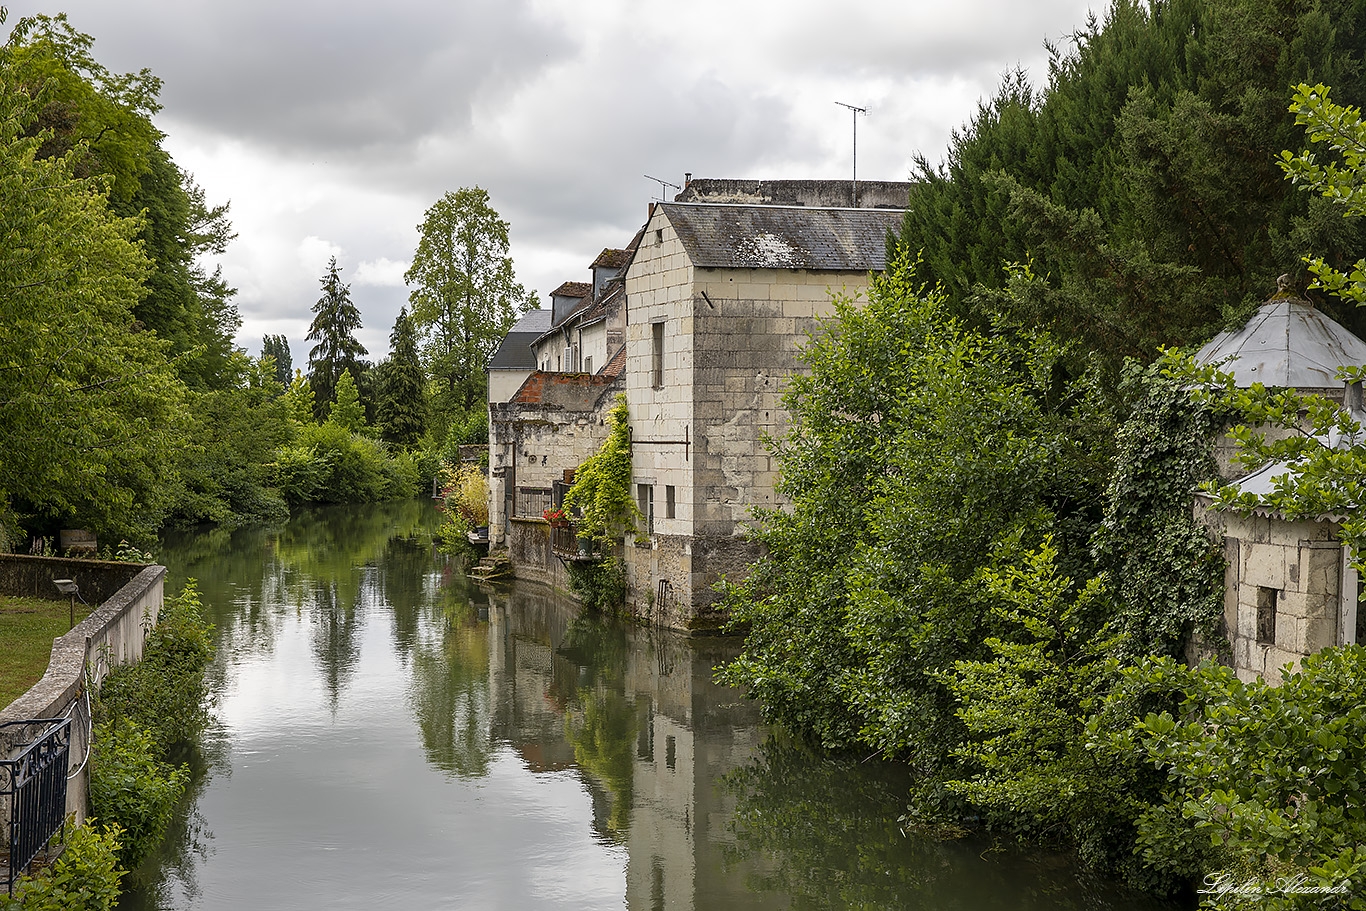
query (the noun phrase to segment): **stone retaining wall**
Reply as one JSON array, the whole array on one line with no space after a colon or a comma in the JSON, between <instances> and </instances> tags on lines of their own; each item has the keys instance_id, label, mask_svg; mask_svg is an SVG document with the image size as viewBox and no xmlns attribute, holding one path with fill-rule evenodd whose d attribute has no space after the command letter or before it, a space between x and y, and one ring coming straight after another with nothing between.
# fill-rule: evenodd
<instances>
[{"instance_id":1,"label":"stone retaining wall","mask_svg":"<svg viewBox=\"0 0 1366 911\"><path fill-rule=\"evenodd\" d=\"M14 595L52 597L52 578L75 578L86 601L92 601L92 593L105 593L98 607L70 632L54 640L47 672L37 684L0 712L0 722L62 717L70 712L73 722L66 811L81 821L87 815L89 768L85 761L89 745L90 723L82 688L88 667L91 684L97 687L112 666L140 659L147 632L156 621L164 598L165 567L0 554L0 592ZM0 736L0 756L11 759L24 745ZM9 806L0 800L0 844L8 839Z\"/></svg>"}]
</instances>

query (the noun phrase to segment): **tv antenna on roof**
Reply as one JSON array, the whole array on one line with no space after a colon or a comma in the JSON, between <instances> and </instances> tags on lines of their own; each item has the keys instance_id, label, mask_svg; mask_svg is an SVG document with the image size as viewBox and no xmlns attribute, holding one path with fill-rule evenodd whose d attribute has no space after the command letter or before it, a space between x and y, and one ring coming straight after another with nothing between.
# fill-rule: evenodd
<instances>
[{"instance_id":1,"label":"tv antenna on roof","mask_svg":"<svg viewBox=\"0 0 1366 911\"><path fill-rule=\"evenodd\" d=\"M853 116L853 172L852 191L853 207L857 209L857 162L856 158L857 150L857 118L859 114L867 114L867 109L849 104L836 101L835 103L850 110Z\"/></svg>"},{"instance_id":2,"label":"tv antenna on roof","mask_svg":"<svg viewBox=\"0 0 1366 911\"><path fill-rule=\"evenodd\" d=\"M647 179L654 181L660 184L659 197L660 201L664 201L664 188L669 187L681 192L682 188L672 183L659 178L648 175L642 175Z\"/></svg>"}]
</instances>

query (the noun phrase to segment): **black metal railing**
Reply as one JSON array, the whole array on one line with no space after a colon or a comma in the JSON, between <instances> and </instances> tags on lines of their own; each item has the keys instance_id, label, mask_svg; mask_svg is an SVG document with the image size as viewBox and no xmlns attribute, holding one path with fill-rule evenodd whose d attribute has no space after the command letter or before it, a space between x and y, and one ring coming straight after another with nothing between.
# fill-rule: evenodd
<instances>
[{"instance_id":1,"label":"black metal railing","mask_svg":"<svg viewBox=\"0 0 1366 911\"><path fill-rule=\"evenodd\" d=\"M519 487L516 492L514 517L527 517L540 518L553 504L552 492L550 489Z\"/></svg>"},{"instance_id":2,"label":"black metal railing","mask_svg":"<svg viewBox=\"0 0 1366 911\"><path fill-rule=\"evenodd\" d=\"M585 561L596 561L602 559L602 554L597 552L594 543L590 537L580 535L578 522L573 524L552 525L550 529L552 554L562 559Z\"/></svg>"},{"instance_id":3,"label":"black metal railing","mask_svg":"<svg viewBox=\"0 0 1366 911\"><path fill-rule=\"evenodd\" d=\"M7 892L11 895L15 882L65 823L69 756L71 741L71 722L69 718L18 721L0 724L0 735L16 733L24 748L13 758L0 760L0 798L7 802L9 813L8 838Z\"/></svg>"}]
</instances>

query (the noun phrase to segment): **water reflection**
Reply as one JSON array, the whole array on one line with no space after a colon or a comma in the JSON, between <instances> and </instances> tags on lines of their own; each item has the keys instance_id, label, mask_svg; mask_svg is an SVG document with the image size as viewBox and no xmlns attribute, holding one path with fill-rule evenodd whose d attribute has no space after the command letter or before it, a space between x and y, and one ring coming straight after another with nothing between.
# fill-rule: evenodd
<instances>
[{"instance_id":1,"label":"water reflection","mask_svg":"<svg viewBox=\"0 0 1366 911\"><path fill-rule=\"evenodd\" d=\"M976 848L904 839L897 826L907 784L892 769L827 761L766 738L754 706L713 682L712 667L734 655L736 643L686 638L580 614L572 603L540 586L482 589L433 554L430 537L437 517L428 502L306 512L278 530L212 531L169 543L162 553L175 578L197 577L218 628L219 656L214 668L221 726L175 836L124 908L388 907L708 909L898 907L1129 907L1069 872L979 855Z\"/></svg>"}]
</instances>

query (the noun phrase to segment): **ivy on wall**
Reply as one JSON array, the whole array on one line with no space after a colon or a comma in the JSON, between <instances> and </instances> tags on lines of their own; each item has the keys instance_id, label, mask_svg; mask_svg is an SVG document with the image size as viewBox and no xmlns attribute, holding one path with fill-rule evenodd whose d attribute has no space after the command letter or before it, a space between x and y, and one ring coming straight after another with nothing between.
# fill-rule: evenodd
<instances>
[{"instance_id":1,"label":"ivy on wall","mask_svg":"<svg viewBox=\"0 0 1366 911\"><path fill-rule=\"evenodd\" d=\"M591 609L607 609L623 604L626 589L623 571L613 551L613 542L634 526L641 513L631 495L631 436L628 405L624 394L618 394L608 415L609 435L603 445L576 470L574 483L563 499L563 509L579 509L578 534L591 538L606 557L601 563L571 564L569 574L571 591Z\"/></svg>"}]
</instances>

